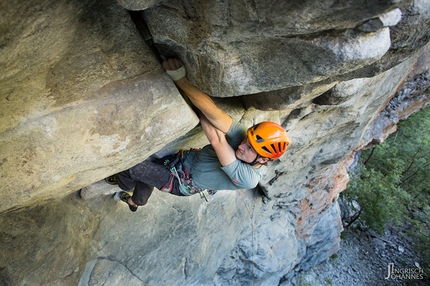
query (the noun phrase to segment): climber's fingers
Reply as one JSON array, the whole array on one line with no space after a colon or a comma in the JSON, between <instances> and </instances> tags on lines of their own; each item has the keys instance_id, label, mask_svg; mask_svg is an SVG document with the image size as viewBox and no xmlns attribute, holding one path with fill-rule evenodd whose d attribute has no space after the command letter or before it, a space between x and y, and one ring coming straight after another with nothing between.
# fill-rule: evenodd
<instances>
[{"instance_id":1,"label":"climber's fingers","mask_svg":"<svg viewBox=\"0 0 430 286\"><path fill-rule=\"evenodd\" d=\"M182 78L186 76L186 72L185 68L180 60L173 58L175 59L171 59L165 60L162 64L163 68L166 70L167 74L171 77L173 81L177 81Z\"/></svg>"},{"instance_id":2,"label":"climber's fingers","mask_svg":"<svg viewBox=\"0 0 430 286\"><path fill-rule=\"evenodd\" d=\"M183 66L183 64L179 59L173 58L172 60L172 58L164 61L163 61L162 65L165 70L174 70L178 69Z\"/></svg>"}]
</instances>

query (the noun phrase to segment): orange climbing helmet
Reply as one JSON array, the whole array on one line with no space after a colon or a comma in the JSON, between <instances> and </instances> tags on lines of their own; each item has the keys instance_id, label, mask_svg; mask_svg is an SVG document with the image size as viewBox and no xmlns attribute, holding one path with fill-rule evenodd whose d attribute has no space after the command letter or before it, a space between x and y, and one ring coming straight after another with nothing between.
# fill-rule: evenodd
<instances>
[{"instance_id":1,"label":"orange climbing helmet","mask_svg":"<svg viewBox=\"0 0 430 286\"><path fill-rule=\"evenodd\" d=\"M262 122L253 126L249 128L247 132L248 140L253 149L257 152L258 155L275 160L279 159L283 155L287 148L290 143L290 140L288 135L284 128L280 125L276 123L267 121L269 122Z\"/></svg>"}]
</instances>

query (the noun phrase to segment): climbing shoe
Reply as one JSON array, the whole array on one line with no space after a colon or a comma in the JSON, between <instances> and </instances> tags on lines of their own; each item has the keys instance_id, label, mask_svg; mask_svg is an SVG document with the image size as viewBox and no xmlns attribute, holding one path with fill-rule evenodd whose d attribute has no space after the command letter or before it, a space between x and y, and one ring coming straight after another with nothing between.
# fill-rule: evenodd
<instances>
[{"instance_id":1,"label":"climbing shoe","mask_svg":"<svg viewBox=\"0 0 430 286\"><path fill-rule=\"evenodd\" d=\"M137 211L138 207L138 206L129 205L128 200L131 196L126 192L122 192L124 191L115 193L114 198L116 200L120 200L126 203L129 207L130 211L134 212Z\"/></svg>"},{"instance_id":2,"label":"climbing shoe","mask_svg":"<svg viewBox=\"0 0 430 286\"><path fill-rule=\"evenodd\" d=\"M111 185L118 185L117 179L117 175L115 174L113 175L112 175L106 178L105 179L106 182Z\"/></svg>"}]
</instances>

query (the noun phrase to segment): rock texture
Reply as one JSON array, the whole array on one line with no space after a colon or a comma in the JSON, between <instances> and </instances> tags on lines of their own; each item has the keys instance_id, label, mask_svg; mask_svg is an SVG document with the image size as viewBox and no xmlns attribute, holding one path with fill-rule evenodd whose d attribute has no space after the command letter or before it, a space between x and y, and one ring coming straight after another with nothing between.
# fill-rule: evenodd
<instances>
[{"instance_id":1,"label":"rock texture","mask_svg":"<svg viewBox=\"0 0 430 286\"><path fill-rule=\"evenodd\" d=\"M370 127L363 138L361 145L363 150L372 147L383 142L388 136L396 131L398 122L405 119L410 115L426 107L429 103L430 71L430 45L427 46L423 53L417 61L416 65L410 74L407 80L403 86L397 93L395 97L386 105L384 109Z\"/></svg>"},{"instance_id":2,"label":"rock texture","mask_svg":"<svg viewBox=\"0 0 430 286\"><path fill-rule=\"evenodd\" d=\"M2 34L0 59L2 70L0 81L1 105L0 141L1 149L0 168L4 200L0 204L0 211L32 203L38 200L67 194L103 178L109 173L132 166L161 148L171 140L193 128L198 121L156 59L142 40L128 13L114 2L99 3L94 1L77 2L36 0L17 4L2 4L1 17ZM176 114L184 114L179 119Z\"/></svg>"},{"instance_id":3,"label":"rock texture","mask_svg":"<svg viewBox=\"0 0 430 286\"><path fill-rule=\"evenodd\" d=\"M390 1L355 1L345 2L321 1L314 5L301 1L214 1L196 1L164 1L162 5L145 10L144 14L154 39L162 53L179 55L190 67L200 67L190 71L189 76L203 89L213 96L225 97L249 94L318 82L350 72L371 64L382 58L390 47L390 29L383 27L370 33L354 29L370 19L376 18L394 9L398 5Z\"/></svg>"},{"instance_id":4,"label":"rock texture","mask_svg":"<svg viewBox=\"0 0 430 286\"><path fill-rule=\"evenodd\" d=\"M296 1L110 1L100 2L91 0L75 2L44 0L32 0L25 3L0 3L0 42L2 70L0 81L1 107L1 190L0 277L5 285L274 285L289 282L295 272L310 269L339 250L341 226L337 197L348 181L347 168L353 161L354 151L369 143L367 132L380 113L404 83L417 63L421 68L417 76L429 74L422 57L429 39L430 2L426 1ZM213 96L219 105L247 125L269 119L284 124L293 141L286 155L269 166L261 183L255 190L221 191L206 201L198 197L179 198L155 191L147 205L132 214L125 204L113 201L109 195L118 190L100 181L104 177L122 170L150 156L160 156L183 147L199 147L207 143L195 116L153 55L153 49L167 56L177 55L185 62L191 81ZM143 17L149 29L142 38L126 9L144 11L132 13L134 18ZM423 96L421 108L428 103L428 94ZM80 187L82 196L75 195Z\"/></svg>"}]
</instances>

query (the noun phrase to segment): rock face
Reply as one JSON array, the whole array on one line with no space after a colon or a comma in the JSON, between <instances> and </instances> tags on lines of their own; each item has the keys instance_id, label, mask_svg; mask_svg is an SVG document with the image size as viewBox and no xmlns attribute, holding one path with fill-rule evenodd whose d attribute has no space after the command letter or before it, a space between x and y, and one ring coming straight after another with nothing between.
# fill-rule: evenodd
<instances>
[{"instance_id":1,"label":"rock face","mask_svg":"<svg viewBox=\"0 0 430 286\"><path fill-rule=\"evenodd\" d=\"M430 45L427 45L426 49L417 61L417 63L402 88L397 92L395 97L386 105L384 109L373 122L366 133L362 141L362 149L370 148L383 142L387 137L389 135L397 130L397 124L400 120L404 120L410 115L426 107L429 103L428 96L429 98L430 76Z\"/></svg>"},{"instance_id":2,"label":"rock face","mask_svg":"<svg viewBox=\"0 0 430 286\"><path fill-rule=\"evenodd\" d=\"M300 1L214 1L197 1L165 1L162 5L145 10L144 14L154 39L162 53L181 55L184 61L191 67L200 67L190 71L189 76L204 90L214 96L225 97L250 94L319 82L368 66L380 59L390 48L390 29L383 26L371 33L354 30L367 20L375 18L395 8L393 1L354 1L346 2L320 1L315 5Z\"/></svg>"},{"instance_id":3,"label":"rock face","mask_svg":"<svg viewBox=\"0 0 430 286\"><path fill-rule=\"evenodd\" d=\"M425 47L429 39L430 2L424 0L408 1L323 1L309 3L305 1L140 1L136 0L98 1L33 0L0 4L1 120L1 193L0 276L5 285L268 285L287 284L296 271L306 270L326 259L338 250L342 228L337 198L348 182L347 168L353 160L354 151L376 138L373 123L387 104L402 86L415 65L415 77L428 78L428 64ZM268 119L281 123L289 132L292 142L285 156L269 165L263 180L255 190L220 191L207 202L198 197L179 198L155 191L147 205L132 214L125 204L113 201L108 195L118 190L100 181L104 177L127 168L150 156L161 156L184 147L199 147L208 143L198 126L198 120L152 53L153 49L167 56L178 56L185 62L190 80L214 97L217 103L235 118L248 125ZM143 17L149 30L142 38L126 9L141 11L132 13L134 19ZM428 94L421 96L421 108L428 103ZM81 198L76 197L75 191L84 187Z\"/></svg>"},{"instance_id":4,"label":"rock face","mask_svg":"<svg viewBox=\"0 0 430 286\"><path fill-rule=\"evenodd\" d=\"M67 194L103 178L109 173L115 173L118 167L124 169L146 158L182 133L191 130L198 122L169 78L143 41L126 11L112 1L102 4L91 1L72 4L65 1L36 1L13 5L2 4L1 26L7 28L1 43L2 72L0 81L2 106L0 130L1 158L0 172L5 199L0 205L0 211L51 197ZM179 119L176 114L184 114Z\"/></svg>"}]
</instances>

